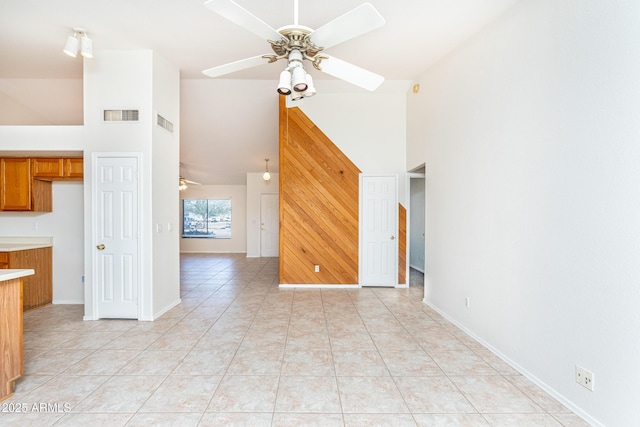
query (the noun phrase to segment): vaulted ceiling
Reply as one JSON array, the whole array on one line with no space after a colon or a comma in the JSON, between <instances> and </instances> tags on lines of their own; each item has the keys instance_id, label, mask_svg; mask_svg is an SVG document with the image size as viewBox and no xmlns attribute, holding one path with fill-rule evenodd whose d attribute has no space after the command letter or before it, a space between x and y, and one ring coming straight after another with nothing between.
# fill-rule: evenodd
<instances>
[{"instance_id":1,"label":"vaulted ceiling","mask_svg":"<svg viewBox=\"0 0 640 427\"><path fill-rule=\"evenodd\" d=\"M228 21L205 8L202 0L120 0L98 1L76 0L3 0L0 5L0 109L8 105L33 111L46 124L82 124L81 92L82 59L65 56L61 51L72 27L84 27L93 40L97 56L102 49L151 49L177 66L181 74L181 160L184 164L183 174L207 184L243 184L246 173L263 171L265 157L272 157L271 168L277 170L277 97L275 87L282 64L267 64L212 80L202 74L204 69L253 56L272 53L269 45L256 35ZM518 0L369 0L386 20L384 27L331 48L329 54L384 76L386 80L414 80L439 59L458 46L514 4ZM361 4L362 0L299 0L300 25L317 28ZM274 28L294 23L294 0L234 0ZM323 90L363 90L358 88L340 85L324 74L313 72L319 97ZM383 85L379 90L391 90L392 85Z\"/></svg>"}]
</instances>

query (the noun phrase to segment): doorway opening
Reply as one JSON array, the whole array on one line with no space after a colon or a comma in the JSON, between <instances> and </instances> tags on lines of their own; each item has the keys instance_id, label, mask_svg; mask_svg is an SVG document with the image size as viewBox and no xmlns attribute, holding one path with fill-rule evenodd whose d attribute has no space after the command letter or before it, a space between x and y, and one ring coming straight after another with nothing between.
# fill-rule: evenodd
<instances>
[{"instance_id":1,"label":"doorway opening","mask_svg":"<svg viewBox=\"0 0 640 427\"><path fill-rule=\"evenodd\" d=\"M425 166L423 165L409 172L407 176L408 182L407 188L409 193L408 198L409 212L407 236L408 242L407 246L408 248L409 285L418 286L424 286L424 277L426 268L426 181Z\"/></svg>"}]
</instances>

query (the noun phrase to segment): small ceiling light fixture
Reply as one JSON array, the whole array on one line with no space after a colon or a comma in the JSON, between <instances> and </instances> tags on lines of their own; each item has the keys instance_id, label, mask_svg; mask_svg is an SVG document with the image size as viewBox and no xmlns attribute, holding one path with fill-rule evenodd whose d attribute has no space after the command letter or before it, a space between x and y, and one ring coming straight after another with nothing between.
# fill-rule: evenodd
<instances>
[{"instance_id":1,"label":"small ceiling light fixture","mask_svg":"<svg viewBox=\"0 0 640 427\"><path fill-rule=\"evenodd\" d=\"M77 27L73 27L73 35L69 36L63 50L64 53L72 57L76 57L79 49L80 49L81 55L86 58L93 58L93 44L92 39L90 39L85 29Z\"/></svg>"},{"instance_id":2,"label":"small ceiling light fixture","mask_svg":"<svg viewBox=\"0 0 640 427\"><path fill-rule=\"evenodd\" d=\"M263 180L267 182L271 179L271 175L270 175L268 167L268 163L269 159L268 158L264 160L266 165L265 167L265 171L263 175Z\"/></svg>"}]
</instances>

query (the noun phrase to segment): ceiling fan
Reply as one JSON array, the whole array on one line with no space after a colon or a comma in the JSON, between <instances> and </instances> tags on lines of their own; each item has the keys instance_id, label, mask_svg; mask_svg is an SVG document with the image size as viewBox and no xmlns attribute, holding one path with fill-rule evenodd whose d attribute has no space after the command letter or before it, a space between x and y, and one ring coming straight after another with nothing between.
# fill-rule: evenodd
<instances>
[{"instance_id":1,"label":"ceiling fan","mask_svg":"<svg viewBox=\"0 0 640 427\"><path fill-rule=\"evenodd\" d=\"M179 185L178 187L180 191L185 190L187 189L189 184L196 185L202 185L201 183L193 181L186 179L181 176L179 178Z\"/></svg>"},{"instance_id":2,"label":"ceiling fan","mask_svg":"<svg viewBox=\"0 0 640 427\"><path fill-rule=\"evenodd\" d=\"M269 64L284 58L288 65L280 74L278 92L283 95L290 95L293 101L316 94L311 76L304 71L303 61L307 60L318 70L370 91L377 89L384 82L384 77L334 57L325 54L324 50L376 29L384 25L385 20L371 4L366 2L315 30L298 24L298 0L294 0L294 23L280 28L276 30L232 0L206 0L204 6L223 17L267 40L275 54L260 55L203 70L204 74L210 77L217 77L264 64L266 59Z\"/></svg>"}]
</instances>

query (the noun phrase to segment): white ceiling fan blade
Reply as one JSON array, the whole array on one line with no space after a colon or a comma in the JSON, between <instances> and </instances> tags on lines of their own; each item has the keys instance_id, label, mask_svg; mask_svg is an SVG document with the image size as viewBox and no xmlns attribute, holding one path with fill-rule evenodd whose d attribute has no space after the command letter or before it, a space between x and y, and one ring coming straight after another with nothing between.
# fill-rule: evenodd
<instances>
[{"instance_id":1,"label":"white ceiling fan blade","mask_svg":"<svg viewBox=\"0 0 640 427\"><path fill-rule=\"evenodd\" d=\"M375 8L370 3L365 3L333 20L312 32L310 38L315 45L326 49L351 39L378 28L385 24L385 20Z\"/></svg>"},{"instance_id":2,"label":"white ceiling fan blade","mask_svg":"<svg viewBox=\"0 0 640 427\"><path fill-rule=\"evenodd\" d=\"M204 6L223 17L236 24L250 31L267 40L278 40L282 37L277 31L263 21L241 6L231 0L206 0Z\"/></svg>"},{"instance_id":3,"label":"white ceiling fan blade","mask_svg":"<svg viewBox=\"0 0 640 427\"><path fill-rule=\"evenodd\" d=\"M384 77L354 65L331 56L325 55L329 58L322 60L320 66L322 71L328 74L343 80L354 85L361 87L370 91L376 90L384 81Z\"/></svg>"},{"instance_id":4,"label":"white ceiling fan blade","mask_svg":"<svg viewBox=\"0 0 640 427\"><path fill-rule=\"evenodd\" d=\"M204 74L210 77L217 77L250 68L267 63L267 61L261 56L256 56L210 68L203 71L203 75Z\"/></svg>"}]
</instances>

